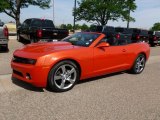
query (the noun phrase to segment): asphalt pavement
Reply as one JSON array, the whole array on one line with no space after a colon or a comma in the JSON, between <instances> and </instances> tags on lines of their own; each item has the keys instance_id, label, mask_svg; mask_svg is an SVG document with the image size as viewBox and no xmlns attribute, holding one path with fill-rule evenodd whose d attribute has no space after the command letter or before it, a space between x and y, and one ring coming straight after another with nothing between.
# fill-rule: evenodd
<instances>
[{"instance_id":1,"label":"asphalt pavement","mask_svg":"<svg viewBox=\"0 0 160 120\"><path fill-rule=\"evenodd\" d=\"M8 58L11 60L12 56L10 56L15 49L23 46L14 40L10 42L10 46L18 46L13 48L12 47L9 54L7 53L0 54L0 73L3 65L5 70L3 75L0 75L0 120L160 120L160 79L159 75L160 73L160 46L151 48L151 56L148 62L147 61L146 67L142 74L136 75L131 74L124 72L113 74L87 80L83 82L79 82L73 89L67 92L61 93L56 93L40 88L36 88L32 86L14 79L15 80L11 80L10 68L7 68L8 64L7 60L9 61L6 54L8 54ZM4 65L7 65L6 68Z\"/></svg>"}]
</instances>

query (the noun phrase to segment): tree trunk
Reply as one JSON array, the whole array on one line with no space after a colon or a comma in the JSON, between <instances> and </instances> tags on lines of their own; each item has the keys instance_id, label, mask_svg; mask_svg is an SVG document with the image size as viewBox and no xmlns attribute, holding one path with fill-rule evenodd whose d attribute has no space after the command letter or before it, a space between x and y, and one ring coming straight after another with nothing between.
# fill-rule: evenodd
<instances>
[{"instance_id":1,"label":"tree trunk","mask_svg":"<svg viewBox=\"0 0 160 120\"><path fill-rule=\"evenodd\" d=\"M20 24L20 12L17 11L16 16L16 20L15 18L16 24L16 26L17 28Z\"/></svg>"},{"instance_id":2,"label":"tree trunk","mask_svg":"<svg viewBox=\"0 0 160 120\"><path fill-rule=\"evenodd\" d=\"M15 17L16 15L16 20L15 18L16 22L16 26L17 28L20 24L20 12L21 0L16 0L17 6L16 5L17 9Z\"/></svg>"},{"instance_id":3,"label":"tree trunk","mask_svg":"<svg viewBox=\"0 0 160 120\"><path fill-rule=\"evenodd\" d=\"M108 19L107 21L103 20L100 21L102 22L100 22L102 26L104 26L108 23Z\"/></svg>"}]
</instances>

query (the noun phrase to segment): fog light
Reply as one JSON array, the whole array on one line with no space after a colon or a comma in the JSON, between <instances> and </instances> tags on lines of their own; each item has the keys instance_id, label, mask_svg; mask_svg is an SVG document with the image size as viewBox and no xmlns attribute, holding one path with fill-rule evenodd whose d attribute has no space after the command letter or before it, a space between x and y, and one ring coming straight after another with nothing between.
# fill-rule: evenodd
<instances>
[{"instance_id":1,"label":"fog light","mask_svg":"<svg viewBox=\"0 0 160 120\"><path fill-rule=\"evenodd\" d=\"M26 73L26 79L31 80L31 77L29 73Z\"/></svg>"}]
</instances>

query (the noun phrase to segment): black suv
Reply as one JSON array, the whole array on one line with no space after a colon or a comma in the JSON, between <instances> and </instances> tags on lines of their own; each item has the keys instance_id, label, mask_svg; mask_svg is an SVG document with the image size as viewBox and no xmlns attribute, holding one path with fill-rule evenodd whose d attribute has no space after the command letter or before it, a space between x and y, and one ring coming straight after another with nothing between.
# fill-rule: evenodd
<instances>
[{"instance_id":1,"label":"black suv","mask_svg":"<svg viewBox=\"0 0 160 120\"><path fill-rule=\"evenodd\" d=\"M121 32L119 33L127 34L132 36L132 41L135 42L144 42L149 43L149 38L148 31L146 30L135 28L127 28L129 29L121 27L117 27L115 28L116 32Z\"/></svg>"},{"instance_id":2,"label":"black suv","mask_svg":"<svg viewBox=\"0 0 160 120\"><path fill-rule=\"evenodd\" d=\"M151 46L160 45L160 31L150 31L148 32L149 36L149 43Z\"/></svg>"},{"instance_id":3,"label":"black suv","mask_svg":"<svg viewBox=\"0 0 160 120\"><path fill-rule=\"evenodd\" d=\"M106 39L108 39L108 41L111 45L115 44L111 42L114 41L121 40L122 38L131 42L131 35L123 33L117 32L115 28L112 26L96 26L92 27L91 33L92 32L98 32L102 33L106 35Z\"/></svg>"}]
</instances>

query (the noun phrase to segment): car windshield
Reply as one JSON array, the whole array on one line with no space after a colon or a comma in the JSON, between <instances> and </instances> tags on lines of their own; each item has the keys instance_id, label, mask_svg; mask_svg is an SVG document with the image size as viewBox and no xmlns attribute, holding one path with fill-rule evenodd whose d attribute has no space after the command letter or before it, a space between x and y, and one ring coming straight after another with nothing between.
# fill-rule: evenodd
<instances>
[{"instance_id":1,"label":"car windshield","mask_svg":"<svg viewBox=\"0 0 160 120\"><path fill-rule=\"evenodd\" d=\"M76 33L68 37L63 39L62 41L64 41L72 43L74 45L78 46L82 46L87 47L91 45L93 41L94 42L100 35L101 34L91 33Z\"/></svg>"}]
</instances>

